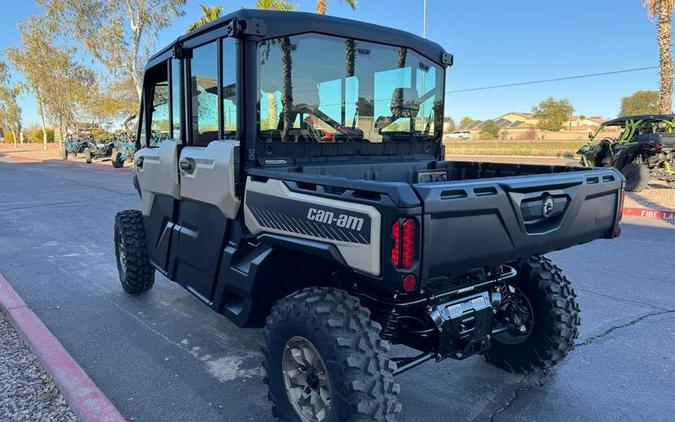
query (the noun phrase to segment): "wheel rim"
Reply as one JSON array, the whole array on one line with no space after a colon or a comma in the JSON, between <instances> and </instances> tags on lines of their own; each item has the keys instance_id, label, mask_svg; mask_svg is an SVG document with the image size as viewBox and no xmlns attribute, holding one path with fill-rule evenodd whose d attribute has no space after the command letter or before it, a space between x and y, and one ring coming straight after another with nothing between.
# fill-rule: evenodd
<instances>
[{"instance_id":1,"label":"wheel rim","mask_svg":"<svg viewBox=\"0 0 675 422\"><path fill-rule=\"evenodd\" d=\"M519 344L527 340L530 336L533 330L535 321L533 308L529 300L523 291L515 286L509 285L505 288L509 290L505 300L500 308L501 318L504 322L514 325L514 329L509 331L505 331L494 336L495 340L501 343L514 345Z\"/></svg>"},{"instance_id":2,"label":"wheel rim","mask_svg":"<svg viewBox=\"0 0 675 422\"><path fill-rule=\"evenodd\" d=\"M125 272L126 264L127 260L123 245L121 239L117 242L117 257L118 261L119 271L124 274Z\"/></svg>"},{"instance_id":3,"label":"wheel rim","mask_svg":"<svg viewBox=\"0 0 675 422\"><path fill-rule=\"evenodd\" d=\"M285 390L289 400L296 412L303 422L321 422L329 419L331 407L331 389L326 367L319 353L308 339L296 336L288 340L283 350L282 361L282 370Z\"/></svg>"}]
</instances>

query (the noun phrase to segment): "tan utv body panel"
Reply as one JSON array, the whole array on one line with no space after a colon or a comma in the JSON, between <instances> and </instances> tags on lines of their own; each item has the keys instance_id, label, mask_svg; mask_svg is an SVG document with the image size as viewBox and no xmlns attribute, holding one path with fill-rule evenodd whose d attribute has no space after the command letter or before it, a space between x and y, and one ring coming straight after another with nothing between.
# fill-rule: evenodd
<instances>
[{"instance_id":1,"label":"tan utv body panel","mask_svg":"<svg viewBox=\"0 0 675 422\"><path fill-rule=\"evenodd\" d=\"M205 147L184 147L180 154L180 161L191 161L192 169L188 171L180 169L180 197L215 206L229 219L235 219L240 206L240 200L235 193L235 148L239 145L239 141L223 140L216 140L211 142Z\"/></svg>"},{"instance_id":2,"label":"tan utv body panel","mask_svg":"<svg viewBox=\"0 0 675 422\"><path fill-rule=\"evenodd\" d=\"M265 182L254 181L249 177L246 184L246 191L244 205L244 214L246 227L255 235L260 235L265 233L278 234L328 243L335 245L347 264L353 269L368 274L376 276L380 275L380 247L381 215L375 208L371 206L294 192L290 191L282 181L270 179ZM312 220L312 215L304 221L299 220L297 216L289 218L271 207L265 210L252 210L245 199L252 193L262 194L274 198L279 198L283 200L292 200L301 208L308 207L309 213L316 214L315 207L321 211L322 207L366 215L370 218L370 232L368 238L362 238L358 241L345 241L328 238L321 233L332 233L340 228ZM311 229L318 226L318 230Z\"/></svg>"},{"instance_id":3,"label":"tan utv body panel","mask_svg":"<svg viewBox=\"0 0 675 422\"><path fill-rule=\"evenodd\" d=\"M146 147L142 148L135 153L134 157L136 162L142 159L143 165L135 167L135 171L139 184L141 192L142 208L143 215L149 216L154 202L155 196L158 194L170 196L176 199L180 199L180 189L177 166L177 149L178 141L172 140L165 140L157 147L150 148Z\"/></svg>"}]
</instances>

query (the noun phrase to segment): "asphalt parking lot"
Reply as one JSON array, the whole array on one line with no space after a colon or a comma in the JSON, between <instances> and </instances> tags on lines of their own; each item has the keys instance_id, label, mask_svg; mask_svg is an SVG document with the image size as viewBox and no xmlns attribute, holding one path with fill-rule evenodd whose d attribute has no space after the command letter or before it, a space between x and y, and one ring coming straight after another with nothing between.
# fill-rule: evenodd
<instances>
[{"instance_id":1,"label":"asphalt parking lot","mask_svg":"<svg viewBox=\"0 0 675 422\"><path fill-rule=\"evenodd\" d=\"M65 164L57 162L35 163L0 162L0 271L128 420L144 421L266 421L272 418L260 376L259 357L260 333L256 330L241 330L200 303L180 287L160 277L151 292L134 298L123 293L117 280L112 239L113 216L118 210L140 206L128 170ZM428 363L401 376L402 421L462 421L589 420L598 421L633 420L670 421L675 413L675 293L675 224L634 219L625 221L622 238L611 241L599 241L551 255L576 286L582 310L582 324L578 347L563 364L548 373L526 377L505 373L475 357L459 362Z\"/></svg>"}]
</instances>

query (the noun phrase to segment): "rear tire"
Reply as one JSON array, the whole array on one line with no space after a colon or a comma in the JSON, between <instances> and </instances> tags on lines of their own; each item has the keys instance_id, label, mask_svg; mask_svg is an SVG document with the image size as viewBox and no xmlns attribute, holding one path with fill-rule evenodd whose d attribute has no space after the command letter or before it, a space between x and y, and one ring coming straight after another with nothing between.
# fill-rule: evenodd
<instances>
[{"instance_id":1,"label":"rear tire","mask_svg":"<svg viewBox=\"0 0 675 422\"><path fill-rule=\"evenodd\" d=\"M650 181L649 168L646 166L636 162L632 162L625 165L621 170L622 174L626 177L626 191L633 192L639 192L648 187L649 179Z\"/></svg>"},{"instance_id":2,"label":"rear tire","mask_svg":"<svg viewBox=\"0 0 675 422\"><path fill-rule=\"evenodd\" d=\"M91 150L87 148L88 149L85 149L83 153L85 161L87 164L91 164L92 162L92 154Z\"/></svg>"},{"instance_id":3,"label":"rear tire","mask_svg":"<svg viewBox=\"0 0 675 422\"><path fill-rule=\"evenodd\" d=\"M155 270L150 263L146 252L145 237L142 212L135 210L125 210L117 213L115 217L114 232L115 248L119 277L123 288L127 293L136 294L145 292L153 287Z\"/></svg>"},{"instance_id":4,"label":"rear tire","mask_svg":"<svg viewBox=\"0 0 675 422\"><path fill-rule=\"evenodd\" d=\"M533 327L521 343L500 343L495 335L491 348L485 352L485 357L488 362L509 372L527 373L552 367L560 362L574 347L574 341L578 336L579 316L580 310L576 298L576 294L561 269L551 263L548 258L535 256L529 258L521 263L517 282L513 283L527 298L534 314Z\"/></svg>"},{"instance_id":5,"label":"rear tire","mask_svg":"<svg viewBox=\"0 0 675 422\"><path fill-rule=\"evenodd\" d=\"M358 299L343 291L331 288L307 288L294 293L280 300L273 308L267 319L264 331L265 344L263 365L266 371L264 381L269 387L268 397L272 402L274 416L283 421L290 422L321 420L328 422L349 421L392 421L401 408L396 398L400 388L392 377L397 365L386 357L390 347L389 343L379 337L381 326L370 318L370 311L361 305ZM296 364L287 358L288 353L295 358L297 350L302 350L301 356L305 357L312 349L318 353L320 359L312 359L323 364L324 371L316 370L313 366L299 366L289 371L288 367ZM320 406L327 406L323 417L314 415L300 416L304 408L300 403L306 395L317 400ZM310 346L296 348L297 341ZM328 404L321 398L328 396ZM311 412L315 407L304 410ZM290 376L291 372L299 375Z\"/></svg>"}]
</instances>

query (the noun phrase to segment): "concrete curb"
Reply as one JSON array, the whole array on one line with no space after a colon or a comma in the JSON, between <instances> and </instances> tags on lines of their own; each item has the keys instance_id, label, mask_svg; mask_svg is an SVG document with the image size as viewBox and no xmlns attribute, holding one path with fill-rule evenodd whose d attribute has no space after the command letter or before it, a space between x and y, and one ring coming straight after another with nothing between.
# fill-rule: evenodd
<instances>
[{"instance_id":1,"label":"concrete curb","mask_svg":"<svg viewBox=\"0 0 675 422\"><path fill-rule=\"evenodd\" d=\"M14 327L27 342L31 349L47 372L51 374L61 393L67 401L75 414L84 422L127 422L106 396L95 384L50 331L27 305L11 286L7 280L0 274L0 308L7 316Z\"/></svg>"},{"instance_id":2,"label":"concrete curb","mask_svg":"<svg viewBox=\"0 0 675 422\"><path fill-rule=\"evenodd\" d=\"M623 207L623 216L629 216L633 217L646 218L658 220L669 221L675 222L675 211L659 210L643 208L629 207Z\"/></svg>"}]
</instances>

